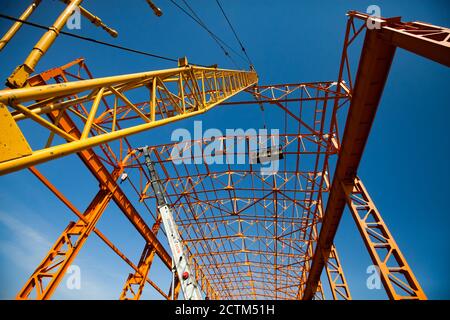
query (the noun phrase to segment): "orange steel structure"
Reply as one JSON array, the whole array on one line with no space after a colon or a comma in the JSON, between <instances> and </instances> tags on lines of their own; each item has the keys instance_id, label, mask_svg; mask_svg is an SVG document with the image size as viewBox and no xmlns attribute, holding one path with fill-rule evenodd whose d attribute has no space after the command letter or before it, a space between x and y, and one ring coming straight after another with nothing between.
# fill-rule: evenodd
<instances>
[{"instance_id":1,"label":"orange steel structure","mask_svg":"<svg viewBox=\"0 0 450 320\"><path fill-rule=\"evenodd\" d=\"M352 299L334 239L346 203L374 264L379 267L381 280L389 299L427 299L425 294L357 173L363 152L396 48L400 47L450 67L450 29L417 22L406 23L397 18L378 18L380 29L367 29L367 15L351 11L348 17L341 62L337 81L264 85L248 82L241 76L220 81L224 90L234 94L242 88L241 100L222 100L219 105L230 108L252 106L276 109L284 124L279 136L283 157L275 174L263 175L258 164L200 164L192 150L205 150L212 141L208 139L192 140L184 143L183 164L177 165L173 163L173 152L178 152L179 145L172 143L150 146L152 160L161 178L200 286L204 294L211 299L325 299L324 286L320 279L324 269L333 299ZM99 183L98 192L84 211L78 209L33 165L42 161L23 162L13 169L3 169L3 174L26 166L78 218L68 225L18 294L17 299L49 299L92 232L131 267L130 275L124 277L123 291L118 293L119 299L139 299L147 282L165 299L171 299L173 293L160 287L148 276L154 260L159 258L169 271L172 267L171 256L160 240L164 235L142 157L125 134L107 143L93 144L73 150ZM120 97L124 104L120 105L116 97L112 106L103 86L96 89L97 98L85 97L74 91L55 96L38 96L35 103L19 107L11 101L9 110L13 119L19 124L30 118L36 121L36 115L46 115L61 137L76 140L88 136L85 127L99 135L134 126L136 121L144 119L167 119L177 113L178 103L161 80L154 79L152 91L159 90L159 96L140 103L133 103L113 88L109 92ZM97 223L110 203L115 203L146 242L139 260L136 265L96 227ZM27 80L30 87L94 78L82 58L64 65L35 75ZM242 133L236 137L224 136L217 139L221 148L215 155L234 159L238 156L250 158L251 148L229 149L230 145L248 142L252 134ZM364 31L365 37L356 76L353 80L348 49ZM125 192L117 180L125 171L129 177L126 182L134 192ZM102 112L94 118L84 105L91 100ZM44 150L52 145L56 132L52 129ZM0 91L0 96L13 97L16 89ZM180 285L175 279L173 298L178 299ZM347 114L344 131L338 120ZM142 205L137 209L130 199L138 199ZM214 84L205 93L214 96ZM60 107L66 101L71 101L68 108ZM197 90L193 81L191 91Z\"/></svg>"}]
</instances>

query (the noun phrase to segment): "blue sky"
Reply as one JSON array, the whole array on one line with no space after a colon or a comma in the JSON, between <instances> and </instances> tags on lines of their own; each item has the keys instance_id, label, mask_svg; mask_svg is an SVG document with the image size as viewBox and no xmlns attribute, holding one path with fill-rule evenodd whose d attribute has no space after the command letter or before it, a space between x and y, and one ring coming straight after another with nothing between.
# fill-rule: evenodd
<instances>
[{"instance_id":1,"label":"blue sky","mask_svg":"<svg viewBox=\"0 0 450 320\"><path fill-rule=\"evenodd\" d=\"M448 68L398 49L362 162L359 173L399 245L429 298L439 299L450 298L450 277L447 270L450 260L448 226L450 222L448 201L450 170L448 165L450 142L447 126L450 114L447 89L450 78ZM346 20L345 13L349 10L365 11L368 5L379 4L383 16L402 16L404 21L422 21L445 26L450 26L450 4L446 1L267 1L221 0L257 69L261 84L336 80ZM13 298L73 216L27 170L0 177L0 298L7 299ZM191 61L203 64L218 63L220 67L234 68L207 33L166 0L156 1L165 14L160 18L155 17L144 0L116 1L85 1L84 6L119 31L119 38L113 39L83 19L80 34L175 58L185 56ZM174 64L64 37L60 37L38 65L37 71L42 71L83 56L95 77L167 68ZM70 290L62 284L56 291L54 298L117 299L130 268L118 258L95 236L91 236L74 263L81 267L83 283L81 290ZM350 215L346 211L338 232L336 242L352 293L355 298L383 298L382 291L368 290L365 285L367 267L370 261ZM37 167L83 211L97 190L97 184L75 156L69 156ZM108 236L136 263L144 244L115 206L111 204L97 226ZM25 26L0 54L0 78L5 80L15 66L21 64L43 31ZM214 1L197 0L189 2L211 29L237 50L237 45L233 36ZM204 126L221 127L224 122L231 126L245 126L261 116L258 112L240 112L240 117L224 108L203 116ZM53 22L63 7L59 1L45 0L29 20L48 25ZM191 119L150 132L134 141L166 142L173 128L182 126L193 128ZM149 275L166 290L169 286L170 275L157 261ZM7 1L2 1L1 12L17 17L30 1ZM142 298L158 298L153 289L147 286ZM0 34L11 24L0 19Z\"/></svg>"}]
</instances>

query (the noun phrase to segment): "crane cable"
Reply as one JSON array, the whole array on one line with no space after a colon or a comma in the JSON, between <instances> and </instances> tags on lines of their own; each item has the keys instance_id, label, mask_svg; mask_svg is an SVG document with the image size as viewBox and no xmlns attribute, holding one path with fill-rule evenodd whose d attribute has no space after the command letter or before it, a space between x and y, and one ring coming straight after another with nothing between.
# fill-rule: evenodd
<instances>
[{"instance_id":1,"label":"crane cable","mask_svg":"<svg viewBox=\"0 0 450 320\"><path fill-rule=\"evenodd\" d=\"M225 48L226 47L227 48L234 53L239 57L245 61L246 61L245 57L244 57L229 45L213 32L210 30L202 20L189 5L185 0L182 0L192 13L192 14L187 11L186 9L179 5L176 1L172 0L168 0L174 5L198 24L205 30L208 32L208 33L218 45L222 50L227 57L232 61L235 66L237 66L236 62L234 60L229 53Z\"/></svg>"},{"instance_id":2,"label":"crane cable","mask_svg":"<svg viewBox=\"0 0 450 320\"><path fill-rule=\"evenodd\" d=\"M106 42L98 40L93 38L82 36L70 32L62 31L62 30L58 32L64 35L86 41L118 49L125 51L147 56L168 61L174 62L178 62L178 59L163 56L143 51ZM50 30L51 28L46 26L28 21L23 20L7 15L0 13L0 18L2 18L13 21L18 22L37 28L46 30ZM191 63L189 64L204 67L208 67L208 66L200 64Z\"/></svg>"},{"instance_id":3,"label":"crane cable","mask_svg":"<svg viewBox=\"0 0 450 320\"><path fill-rule=\"evenodd\" d=\"M244 53L250 65L253 66L253 63L248 54L244 46L231 22L225 12L219 0L216 0L216 2L229 25L236 39L241 47L241 49Z\"/></svg>"},{"instance_id":4,"label":"crane cable","mask_svg":"<svg viewBox=\"0 0 450 320\"><path fill-rule=\"evenodd\" d=\"M198 23L212 36L214 40L224 52L227 57L231 60L235 67L239 68L239 67L234 59L230 56L229 52L225 49L221 43L222 42L225 46L229 47L229 46L207 27L205 23L194 10L189 4L186 0L182 0L183 2L187 7L195 18L197 22Z\"/></svg>"},{"instance_id":5,"label":"crane cable","mask_svg":"<svg viewBox=\"0 0 450 320\"><path fill-rule=\"evenodd\" d=\"M245 59L240 53L233 49L233 47L229 45L222 39L214 33L208 28L207 28L206 24L196 13L186 0L182 0L196 18L197 18L198 22L202 24L204 28L208 29L209 32L220 42L231 51L234 53L243 60L245 61Z\"/></svg>"}]
</instances>

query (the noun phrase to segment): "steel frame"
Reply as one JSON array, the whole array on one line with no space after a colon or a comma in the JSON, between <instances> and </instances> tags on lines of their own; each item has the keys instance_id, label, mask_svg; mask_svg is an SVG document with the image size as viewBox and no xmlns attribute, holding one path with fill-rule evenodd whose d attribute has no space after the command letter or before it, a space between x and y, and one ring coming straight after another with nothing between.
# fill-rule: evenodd
<instances>
[{"instance_id":1,"label":"steel frame","mask_svg":"<svg viewBox=\"0 0 450 320\"><path fill-rule=\"evenodd\" d=\"M80 158L99 181L102 188L109 188L114 191L112 195L116 203L138 230L147 242L140 261L137 267L102 234L94 229L101 239L126 262L130 265L135 272L129 275L120 298L125 299L139 299L144 285L144 280L152 285L161 295L167 299L171 298L171 290L167 295L152 281L146 277L151 266L155 252L161 258L163 263L170 269L171 263L171 258L156 238L156 232L160 222L156 221L151 231L118 185L114 180L109 180L108 172L105 165L106 161L99 157L91 148L78 153ZM93 78L83 59L77 59L61 67L46 71L29 79L30 84L43 84L52 79L57 82L67 82L69 78L81 79L82 77ZM57 123L64 130L76 136L80 134L76 126L69 116L65 113L62 114L48 113L49 118ZM113 170L116 179L123 171L123 163L127 163L129 155L124 157L115 154L110 147L100 146L106 158L110 160L114 159ZM76 208L52 185L50 189L83 221L83 218ZM210 297L218 297L202 274L201 268L196 268L197 275L202 278L203 287ZM37 284L37 290L41 289L40 284L30 279L26 295L22 291L17 297L21 299L28 298L30 292ZM69 264L65 264L63 268L59 268L54 276L60 280ZM128 139L121 139L119 153L122 154L122 145L129 145ZM44 295L40 294L36 297L45 299L49 298L54 290ZM178 298L179 286L176 282L174 298ZM39 175L40 180L44 182L47 186L51 185L43 176ZM78 68L77 73L68 72L70 68ZM43 270L42 264L34 273L39 275L39 270ZM72 261L78 251L73 253ZM33 167L32 172L38 172ZM150 208L149 213L154 216ZM83 241L77 248L81 248ZM62 263L58 261L57 266ZM134 290L137 284L138 289ZM52 257L50 252L48 256Z\"/></svg>"},{"instance_id":2,"label":"steel frame","mask_svg":"<svg viewBox=\"0 0 450 320\"><path fill-rule=\"evenodd\" d=\"M112 197L125 214L141 233L147 241L146 248L150 247L157 252L165 264L170 267L170 258L168 254L156 239L154 234L148 232L149 228L134 208L132 204L118 186L115 181L123 171L123 167L118 162L111 176L100 159L92 150L85 150L78 154L100 183L101 188L97 196L92 202L95 206L98 198L105 203L93 215L97 217L91 220L89 225L85 217L47 180L35 168L31 168L32 172L79 217L79 221L76 225L82 226L76 232L76 236L82 233L83 237L74 246L70 241L69 235L75 222L71 222L60 238L54 245L59 256L54 255L55 250L51 250L47 256L18 295L17 299L28 299L35 289L34 296L40 299L46 299L50 298L54 290L62 278L67 268L78 253L93 228L104 242L135 270L136 278L139 274L149 283L164 297L169 298L160 288L145 276L152 262L138 268L109 241L105 236L95 229L95 225ZM88 77L92 77L82 59L78 59L62 67L53 69L30 78L30 83L43 84L52 79L65 82L71 77L80 78L82 68ZM66 114L61 115L52 113L48 116L54 121L58 120L59 126L66 131L76 135L80 134L76 126ZM66 70L74 66L79 66L78 75L73 75ZM50 283L46 283L45 288L40 280L43 276L51 279ZM63 252L58 249L67 244L71 249ZM49 276L45 271L51 269L54 273ZM121 298L126 298L126 295L121 295Z\"/></svg>"},{"instance_id":3,"label":"steel frame","mask_svg":"<svg viewBox=\"0 0 450 320\"><path fill-rule=\"evenodd\" d=\"M360 179L356 176L353 186L344 184L342 186L345 192L350 210L361 234L365 244L373 262L379 269L379 274L388 295L389 299L397 300L414 299L426 299L426 296L394 239L392 235L389 231L374 203Z\"/></svg>"},{"instance_id":4,"label":"steel frame","mask_svg":"<svg viewBox=\"0 0 450 320\"><path fill-rule=\"evenodd\" d=\"M208 277L218 290L227 293L228 298L268 296L268 292L272 292L272 297L294 299L297 295L297 283L307 273L308 259L305 250L313 240L310 233L320 219L316 204L322 192L327 192L327 158L336 154L334 138L330 143L324 137L334 136L324 131L325 115L324 109L330 97L341 100L342 105L349 102L348 94L336 95L336 82L293 84L258 87L257 99L267 100L295 123L297 133L281 135L284 156L288 159L303 159L306 164L311 157L309 172L300 171L300 161L293 168L280 170L274 177L266 178L253 167L237 169L232 165L227 165L227 170L214 171L213 166L195 164L195 154L190 155L191 165L175 165L170 161L172 152L178 145L173 143L151 147L153 162L158 164L165 189L177 215L183 238L190 248L192 258L208 270ZM127 173L131 176L131 169L138 169L140 184L134 187L141 192L141 201L153 200L153 195L147 193L148 187L138 156L128 163ZM205 149L210 141L204 139L186 143L183 150L188 151L196 148ZM300 112L278 102L286 100L300 102ZM265 288L258 288L253 285L249 288L236 287L237 283L250 283L265 282ZM300 118L298 113L309 111L311 124ZM215 152L234 157L234 151L224 148ZM215 137L225 147L233 137ZM249 157L250 149L240 150L240 155ZM252 137L248 135L236 137L238 142ZM260 280L264 275L275 280L270 282ZM318 290L317 298L324 297L323 290ZM346 286L342 269L338 269ZM300 238L304 238L304 244L299 244ZM251 258L259 256L259 261ZM249 93L256 94L252 88ZM235 245L239 240L240 246ZM333 288L337 288L332 281ZM333 271L330 267L330 276ZM284 164L289 164L287 159Z\"/></svg>"},{"instance_id":5,"label":"steel frame","mask_svg":"<svg viewBox=\"0 0 450 320\"><path fill-rule=\"evenodd\" d=\"M125 75L77 81L61 84L0 91L0 104L5 104L17 111L12 114L15 122L28 118L46 128L51 134L45 147L15 158L0 152L0 175L83 150L172 122L203 113L257 82L256 72L238 71L197 67L184 65L178 68ZM81 119L82 130L78 137L68 133L41 116L58 110L69 110ZM125 96L126 92L139 89L149 90L146 96L150 97L147 105L140 108L134 104ZM132 113L137 115L140 121L127 128L118 129L117 125L122 115ZM69 142L50 147L54 135L58 135ZM110 109L107 104L101 103L108 96L114 96L114 108ZM110 116L113 119L109 127L99 125L102 119ZM92 102L90 109L78 109L77 105ZM69 97L86 93L82 96L61 101L61 97ZM24 102L29 102L34 100L40 100L28 106L21 105ZM126 107L118 107L119 99L125 102Z\"/></svg>"},{"instance_id":6,"label":"steel frame","mask_svg":"<svg viewBox=\"0 0 450 320\"><path fill-rule=\"evenodd\" d=\"M321 275L325 267L333 299L352 299L336 248L333 241L346 202L374 264L379 267L381 280L390 299L426 299L425 295L357 174L357 170L388 73L397 46L449 66L449 29L416 22L404 23L399 18L379 19L381 30L366 30L365 23L370 17L353 11L349 14L338 81L257 86L257 73L188 66L181 60L178 68L113 77L93 79L83 60L78 59L64 66L47 71L28 79L29 88L0 91L0 104L9 106L10 116L6 121L20 125L27 120L40 124L50 134L44 146L27 154L27 144L20 142L26 152L16 157L4 151L0 163L0 175L27 167L79 218L78 222L70 222L16 298L49 299L89 235L94 232L133 269L125 282L120 299L140 299L145 283L150 283L166 300L171 298L171 289L167 295L148 276L155 256L171 269L171 258L158 239L160 221L151 210L155 205L141 157L126 138L130 135L204 112L217 105L254 105L266 110L276 110L285 122L280 138L284 157L276 174L264 177L255 164L197 165L195 155L187 155L192 164L174 165L170 153L179 146L174 143L150 146L152 158L160 173L198 281L204 293L211 299L249 299L256 298L293 299L325 299ZM100 183L100 191L83 214L32 165L53 159L75 152ZM137 267L96 228L96 224L112 199L146 241ZM347 49L365 29L366 33L357 75L353 83ZM215 137L222 147L217 150L221 155L250 157L251 149L228 150L228 140L245 142L252 138L250 133L234 137ZM130 201L129 196L137 197L154 219L153 228L149 227ZM204 151L212 140L189 140L184 146L185 152L197 148ZM127 196L116 181L124 171L129 175L127 181L136 193ZM149 99L143 102L131 102L124 92L141 89ZM345 132L340 133L337 114L349 106ZM250 100L225 101L242 91L249 93ZM331 184L329 163L332 156L338 159ZM180 285L175 283L174 299L178 297ZM56 145L57 136L67 141ZM93 151L93 146L99 146L100 155ZM387 255L383 256L380 249L387 250ZM364 23L356 28L358 19ZM45 85L54 80L56 85Z\"/></svg>"},{"instance_id":7,"label":"steel frame","mask_svg":"<svg viewBox=\"0 0 450 320\"><path fill-rule=\"evenodd\" d=\"M339 74L338 81L346 74L350 82L350 88L352 97L342 142L324 217L318 240L315 249L312 265L304 293L303 299L310 299L314 296L323 269L328 259L336 232L343 212L347 197L344 189L353 188L358 168L363 152L376 112L397 46L450 67L450 45L448 41L450 34L450 29L417 22L402 22L399 17L387 19L383 18L375 18L351 10L348 19ZM348 48L363 30L367 30L364 41L354 86L352 85L350 68L348 56ZM383 281L388 296L393 299L413 298L422 299L426 298L412 272L408 270L407 277L412 279L413 287L418 289L408 292L412 295L408 297L395 293L388 281ZM380 23L380 29L366 29L368 18ZM356 27L358 18L364 23L358 28ZM400 250L396 246L395 251L401 256ZM383 230L388 230L387 226L383 225ZM382 270L384 265L378 265ZM363 226L357 225L360 230ZM362 221L356 220L357 224Z\"/></svg>"}]
</instances>

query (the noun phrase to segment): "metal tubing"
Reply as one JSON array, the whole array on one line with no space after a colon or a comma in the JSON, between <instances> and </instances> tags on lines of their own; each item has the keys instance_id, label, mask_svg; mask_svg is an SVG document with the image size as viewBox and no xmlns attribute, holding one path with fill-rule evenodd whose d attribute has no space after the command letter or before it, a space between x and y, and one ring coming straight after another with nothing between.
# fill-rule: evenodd
<instances>
[{"instance_id":1,"label":"metal tubing","mask_svg":"<svg viewBox=\"0 0 450 320\"><path fill-rule=\"evenodd\" d=\"M19 21L16 21L12 26L4 35L1 39L0 42L0 51L4 48L15 35L19 30L22 27L23 23ZM38 6L40 4L41 0L34 0L32 4L30 4L28 8L23 12L19 19L20 20L26 21L28 18L34 11Z\"/></svg>"}]
</instances>

